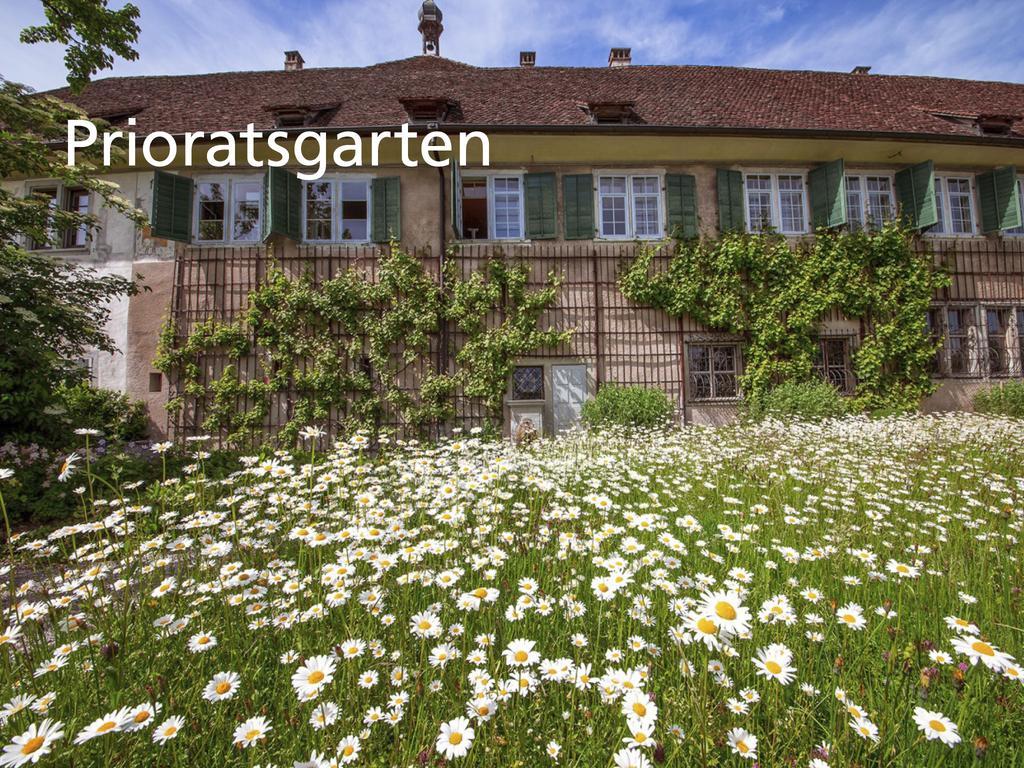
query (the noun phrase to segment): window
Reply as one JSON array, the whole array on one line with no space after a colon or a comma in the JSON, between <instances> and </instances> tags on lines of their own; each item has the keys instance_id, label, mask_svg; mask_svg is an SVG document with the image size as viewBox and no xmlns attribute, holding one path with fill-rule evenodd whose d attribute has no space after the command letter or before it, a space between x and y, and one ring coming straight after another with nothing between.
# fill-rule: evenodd
<instances>
[{"instance_id":1,"label":"window","mask_svg":"<svg viewBox=\"0 0 1024 768\"><path fill-rule=\"evenodd\" d=\"M847 393L852 392L852 377L850 369L850 340L846 338L820 338L815 353L814 368L818 375L826 382L837 388L840 392Z\"/></svg>"},{"instance_id":2,"label":"window","mask_svg":"<svg viewBox=\"0 0 1024 768\"><path fill-rule=\"evenodd\" d=\"M261 224L263 201L263 178L251 176L233 178L198 179L196 183L195 238L196 242L223 243L249 243L258 242L262 235Z\"/></svg>"},{"instance_id":3,"label":"window","mask_svg":"<svg viewBox=\"0 0 1024 768\"><path fill-rule=\"evenodd\" d=\"M773 227L772 202L772 188L771 177L767 175L751 175L746 177L748 229L753 232L769 231Z\"/></svg>"},{"instance_id":4,"label":"window","mask_svg":"<svg viewBox=\"0 0 1024 768\"><path fill-rule=\"evenodd\" d=\"M514 368L512 379L512 394L511 399L516 401L529 400L544 400L544 370L542 366L519 366Z\"/></svg>"},{"instance_id":5,"label":"window","mask_svg":"<svg viewBox=\"0 0 1024 768\"><path fill-rule=\"evenodd\" d=\"M370 179L332 179L328 178L305 183L305 212L304 240L314 242L368 241L370 232Z\"/></svg>"},{"instance_id":6,"label":"window","mask_svg":"<svg viewBox=\"0 0 1024 768\"><path fill-rule=\"evenodd\" d=\"M847 193L847 208L848 226L851 231L874 230L894 218L895 204L892 179L888 176L847 176L845 180Z\"/></svg>"},{"instance_id":7,"label":"window","mask_svg":"<svg viewBox=\"0 0 1024 768\"><path fill-rule=\"evenodd\" d=\"M89 212L90 192L85 189L78 188L65 190L65 209L71 212L87 216ZM84 248L87 244L87 227L83 224L78 227L66 230L64 234L64 248Z\"/></svg>"},{"instance_id":8,"label":"window","mask_svg":"<svg viewBox=\"0 0 1024 768\"><path fill-rule=\"evenodd\" d=\"M260 237L260 215L262 203L262 181L244 181L233 183L232 188L233 205L232 212L232 240L238 242L248 242L257 241Z\"/></svg>"},{"instance_id":9,"label":"window","mask_svg":"<svg viewBox=\"0 0 1024 768\"><path fill-rule=\"evenodd\" d=\"M937 177L935 179L936 202L938 217L938 222L929 230L929 234L967 235L975 233L971 179L964 177Z\"/></svg>"},{"instance_id":10,"label":"window","mask_svg":"<svg viewBox=\"0 0 1024 768\"><path fill-rule=\"evenodd\" d=\"M985 309L988 350L988 375L993 376L1005 376L1010 375L1011 371L1010 353L1012 348L1011 332L1011 310L1007 308L994 308L990 307Z\"/></svg>"},{"instance_id":11,"label":"window","mask_svg":"<svg viewBox=\"0 0 1024 768\"><path fill-rule=\"evenodd\" d=\"M942 319L942 310L939 308L932 308L927 310L926 319L926 328L927 336L931 344L936 345L936 352L930 363L931 372L934 376L940 374L942 369L941 362L942 349L940 343L944 339Z\"/></svg>"},{"instance_id":12,"label":"window","mask_svg":"<svg viewBox=\"0 0 1024 768\"><path fill-rule=\"evenodd\" d=\"M1018 197L1021 210L1021 214L1022 226L1006 230L1006 234L1017 235L1024 235L1024 181L1019 177L1017 181L1018 189Z\"/></svg>"},{"instance_id":13,"label":"window","mask_svg":"<svg viewBox=\"0 0 1024 768\"><path fill-rule=\"evenodd\" d=\"M59 185L49 187L36 188L31 190L31 195L48 197L50 210L55 210L59 209L66 212L84 215L89 214L90 204L90 191L80 188L66 188ZM53 239L59 239L58 247L66 249L85 248L88 244L88 230L84 224L77 227L66 229L56 238L57 233L51 229L50 242L33 242L29 244L30 249L46 249L53 248Z\"/></svg>"},{"instance_id":14,"label":"window","mask_svg":"<svg viewBox=\"0 0 1024 768\"><path fill-rule=\"evenodd\" d=\"M803 232L805 228L804 221L804 182L802 176L787 176L778 176L778 182L781 217L781 224L780 228L782 232Z\"/></svg>"},{"instance_id":15,"label":"window","mask_svg":"<svg viewBox=\"0 0 1024 768\"><path fill-rule=\"evenodd\" d=\"M598 178L598 188L600 225L599 230L602 237L613 238L655 239L661 236L663 231L661 192L661 178L656 175L605 175Z\"/></svg>"},{"instance_id":16,"label":"window","mask_svg":"<svg viewBox=\"0 0 1024 768\"><path fill-rule=\"evenodd\" d=\"M968 307L949 307L946 312L946 349L948 365L948 370L951 375L967 375L975 372L974 357L975 343L977 335L974 308Z\"/></svg>"},{"instance_id":17,"label":"window","mask_svg":"<svg viewBox=\"0 0 1024 768\"><path fill-rule=\"evenodd\" d=\"M220 241L224 240L226 184L222 182L200 182L197 186L198 225L196 230L197 234L196 239L200 241Z\"/></svg>"},{"instance_id":18,"label":"window","mask_svg":"<svg viewBox=\"0 0 1024 768\"><path fill-rule=\"evenodd\" d=\"M92 386L98 386L97 359L95 355L91 354L77 359L74 363L83 371L83 381Z\"/></svg>"},{"instance_id":19,"label":"window","mask_svg":"<svg viewBox=\"0 0 1024 768\"><path fill-rule=\"evenodd\" d=\"M462 235L464 239L476 240L499 239L522 239L524 235L523 212L523 184L521 175L511 176L494 176L462 179L461 205L462 209Z\"/></svg>"},{"instance_id":20,"label":"window","mask_svg":"<svg viewBox=\"0 0 1024 768\"><path fill-rule=\"evenodd\" d=\"M465 239L481 239L485 240L489 238L487 194L487 179L462 179L462 219L463 235Z\"/></svg>"},{"instance_id":21,"label":"window","mask_svg":"<svg viewBox=\"0 0 1024 768\"><path fill-rule=\"evenodd\" d=\"M807 216L805 186L805 178L803 174L780 174L754 173L745 175L747 226L749 231L758 232L776 230L785 234L801 234L807 231Z\"/></svg>"},{"instance_id":22,"label":"window","mask_svg":"<svg viewBox=\"0 0 1024 768\"><path fill-rule=\"evenodd\" d=\"M1024 375L1024 309L1018 308L1016 311L1017 350L1017 375Z\"/></svg>"},{"instance_id":23,"label":"window","mask_svg":"<svg viewBox=\"0 0 1024 768\"><path fill-rule=\"evenodd\" d=\"M736 398L739 394L738 386L739 360L738 346L734 344L690 344L688 348L688 366L690 399L694 401Z\"/></svg>"},{"instance_id":24,"label":"window","mask_svg":"<svg viewBox=\"0 0 1024 768\"><path fill-rule=\"evenodd\" d=\"M494 238L499 239L520 239L522 235L521 219L522 205L521 178L517 177L494 177L492 181L494 218Z\"/></svg>"},{"instance_id":25,"label":"window","mask_svg":"<svg viewBox=\"0 0 1024 768\"><path fill-rule=\"evenodd\" d=\"M318 181L305 184L306 195L305 210L305 239L309 241L330 242L333 238L333 186L330 182Z\"/></svg>"},{"instance_id":26,"label":"window","mask_svg":"<svg viewBox=\"0 0 1024 768\"><path fill-rule=\"evenodd\" d=\"M601 235L605 237L626 237L628 224L627 217L627 177L601 177L599 181L599 187L601 223Z\"/></svg>"},{"instance_id":27,"label":"window","mask_svg":"<svg viewBox=\"0 0 1024 768\"><path fill-rule=\"evenodd\" d=\"M656 238L661 234L660 217L660 181L658 177L651 176L639 177L632 177L633 206L635 235L640 238Z\"/></svg>"},{"instance_id":28,"label":"window","mask_svg":"<svg viewBox=\"0 0 1024 768\"><path fill-rule=\"evenodd\" d=\"M370 236L370 219L369 215L370 185L370 180L341 180L337 185L340 190L341 206L341 240L368 241Z\"/></svg>"}]
</instances>

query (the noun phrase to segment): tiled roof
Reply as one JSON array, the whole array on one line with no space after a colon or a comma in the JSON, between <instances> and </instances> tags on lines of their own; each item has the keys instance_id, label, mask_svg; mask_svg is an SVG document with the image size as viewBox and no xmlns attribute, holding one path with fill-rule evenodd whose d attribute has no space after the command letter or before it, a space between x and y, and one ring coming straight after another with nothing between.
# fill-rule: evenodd
<instances>
[{"instance_id":1,"label":"tiled roof","mask_svg":"<svg viewBox=\"0 0 1024 768\"><path fill-rule=\"evenodd\" d=\"M275 105L315 106L314 127L359 128L394 126L409 120L400 100L429 98L446 99L458 104L448 121L475 126L588 126L590 119L584 108L589 103L633 102L640 123L653 128L697 129L837 131L975 137L984 142L972 119L983 114L1024 117L1024 85L928 77L769 70L711 66L547 67L481 68L438 57L421 56L359 68L310 68L299 71L259 71L180 76L114 77L95 81L75 98L64 89L53 93L77 102L93 116L136 114L138 131L239 130L252 121L260 130L273 128ZM1015 124L1010 138L1024 141L1024 121Z\"/></svg>"}]
</instances>

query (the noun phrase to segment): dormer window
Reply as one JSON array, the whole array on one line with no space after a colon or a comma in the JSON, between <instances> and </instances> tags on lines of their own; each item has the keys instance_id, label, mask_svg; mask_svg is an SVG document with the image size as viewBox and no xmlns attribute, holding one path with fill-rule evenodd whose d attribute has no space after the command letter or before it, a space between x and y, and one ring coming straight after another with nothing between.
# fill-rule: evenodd
<instances>
[{"instance_id":1,"label":"dormer window","mask_svg":"<svg viewBox=\"0 0 1024 768\"><path fill-rule=\"evenodd\" d=\"M308 124L309 112L307 109L298 107L280 107L273 110L274 114L275 127L280 129L297 128L304 127Z\"/></svg>"},{"instance_id":2,"label":"dormer window","mask_svg":"<svg viewBox=\"0 0 1024 768\"><path fill-rule=\"evenodd\" d=\"M635 110L635 101L611 101L607 102L590 102L583 108L594 124L634 124L643 122Z\"/></svg>"},{"instance_id":3,"label":"dormer window","mask_svg":"<svg viewBox=\"0 0 1024 768\"><path fill-rule=\"evenodd\" d=\"M459 102L442 97L406 97L399 100L412 122L434 123L447 121L458 110Z\"/></svg>"},{"instance_id":4,"label":"dormer window","mask_svg":"<svg viewBox=\"0 0 1024 768\"><path fill-rule=\"evenodd\" d=\"M993 136L1005 136L1010 134L1014 125L1020 118L1019 116L1007 115L981 115L976 119L976 124L981 134Z\"/></svg>"}]
</instances>

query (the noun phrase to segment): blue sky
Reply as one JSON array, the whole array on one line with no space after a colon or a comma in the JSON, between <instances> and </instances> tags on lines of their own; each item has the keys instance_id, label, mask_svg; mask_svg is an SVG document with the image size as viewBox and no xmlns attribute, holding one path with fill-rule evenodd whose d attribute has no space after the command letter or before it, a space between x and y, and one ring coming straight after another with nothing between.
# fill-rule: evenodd
<instances>
[{"instance_id":1,"label":"blue sky","mask_svg":"<svg viewBox=\"0 0 1024 768\"><path fill-rule=\"evenodd\" d=\"M605 65L610 46L630 46L635 64L682 63L848 71L855 65L871 65L874 72L935 75L1024 82L1024 4L1019 0L836 0L829 2L797 0L437 0L446 18L441 48L445 56L481 66L517 65L519 50L537 50L539 65ZM421 50L415 15L421 0L134 0L142 11L138 62L117 62L112 75L165 74L281 68L284 49L300 49L308 66L356 66L411 56ZM42 18L39 0L0 0L4 22L0 31L0 75L44 90L64 84L60 50L45 46L24 46L16 41L19 29Z\"/></svg>"}]
</instances>

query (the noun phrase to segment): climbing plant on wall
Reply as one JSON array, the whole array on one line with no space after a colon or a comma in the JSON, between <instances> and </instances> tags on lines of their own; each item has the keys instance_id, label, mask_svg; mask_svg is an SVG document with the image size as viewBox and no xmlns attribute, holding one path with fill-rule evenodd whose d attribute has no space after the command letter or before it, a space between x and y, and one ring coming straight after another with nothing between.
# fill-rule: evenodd
<instances>
[{"instance_id":1,"label":"climbing plant on wall","mask_svg":"<svg viewBox=\"0 0 1024 768\"><path fill-rule=\"evenodd\" d=\"M495 260L463 280L451 270L446 291L426 272L418 259L394 245L380 253L375 282L354 269L317 283L309 272L293 277L276 268L250 296L246 315L228 323L206 322L197 326L182 342L171 325L164 330L155 365L179 384L180 395L169 402L168 409L195 408L205 431L222 434L230 443L254 439L266 427L273 408L285 413L285 423L276 435L282 444L290 444L303 426L335 420L345 429L377 429L388 412L413 431L442 423L454 415L454 394L460 386L467 397L480 398L492 418L498 419L514 358L567 340L570 334L537 327L542 314L556 299L559 281L553 274L541 289L529 290L527 266ZM442 322L451 322L465 342L456 353L454 371L436 371L434 355ZM218 375L202 383L204 360L216 354L230 361ZM240 374L239 361L254 354L258 375L248 378Z\"/></svg>"},{"instance_id":2,"label":"climbing plant on wall","mask_svg":"<svg viewBox=\"0 0 1024 768\"><path fill-rule=\"evenodd\" d=\"M929 366L937 347L924 328L926 312L936 289L946 283L947 277L935 268L932 255L913 248L913 234L895 222L873 232L819 231L814 239L791 245L781 234L727 233L716 239L695 239L679 241L666 269L652 274L653 249L643 250L620 275L620 288L626 297L678 316L688 315L709 328L743 337L745 368L741 381L745 398L756 400L780 382L812 379L818 326L832 309L863 323L863 340L853 355L857 406L869 410L911 409L933 390Z\"/></svg>"},{"instance_id":3,"label":"climbing plant on wall","mask_svg":"<svg viewBox=\"0 0 1024 768\"><path fill-rule=\"evenodd\" d=\"M502 261L492 260L483 271L474 272L467 280L459 280L452 274L450 294L446 297L445 314L466 337L455 357L457 376L465 394L481 400L493 422L501 419L506 388L516 358L532 351L555 347L569 341L573 332L539 328L538 324L544 311L555 302L561 282L555 273L548 274L546 284L538 290L529 290L527 286L529 274L527 266L522 264L509 265ZM488 315L499 306L505 313L500 323L488 323Z\"/></svg>"}]
</instances>

